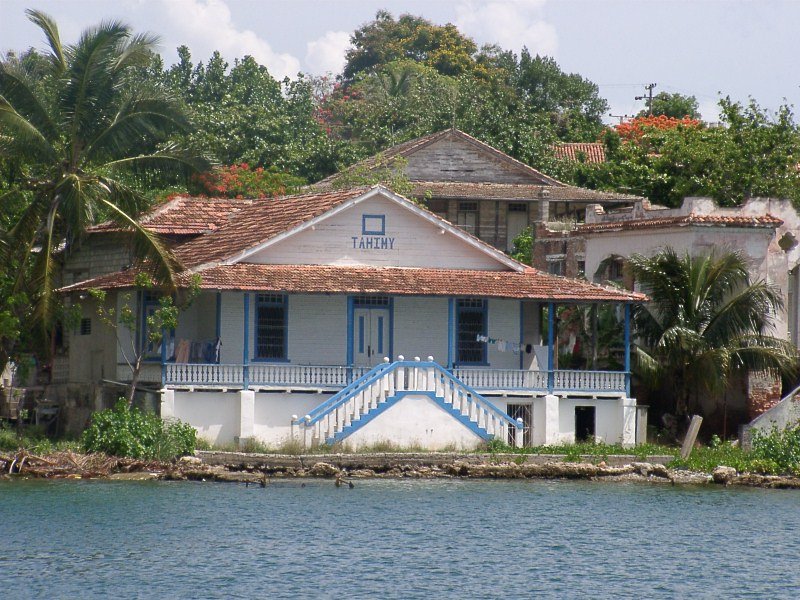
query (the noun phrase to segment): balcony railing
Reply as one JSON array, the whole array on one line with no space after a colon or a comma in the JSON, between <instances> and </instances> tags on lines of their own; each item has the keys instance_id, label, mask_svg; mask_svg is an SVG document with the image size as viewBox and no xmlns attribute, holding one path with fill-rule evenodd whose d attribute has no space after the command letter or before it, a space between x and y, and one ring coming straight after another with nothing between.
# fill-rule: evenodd
<instances>
[{"instance_id":1,"label":"balcony railing","mask_svg":"<svg viewBox=\"0 0 800 600\"><path fill-rule=\"evenodd\" d=\"M370 369L366 367L288 365L257 363L248 365L234 364L200 364L166 363L163 370L163 385L176 388L261 388L338 390L350 384ZM478 368L457 368L452 370L454 376L473 389L486 392L523 391L546 392L573 392L617 395L627 393L628 373L618 371L589 371L567 370L543 371Z\"/></svg>"}]
</instances>

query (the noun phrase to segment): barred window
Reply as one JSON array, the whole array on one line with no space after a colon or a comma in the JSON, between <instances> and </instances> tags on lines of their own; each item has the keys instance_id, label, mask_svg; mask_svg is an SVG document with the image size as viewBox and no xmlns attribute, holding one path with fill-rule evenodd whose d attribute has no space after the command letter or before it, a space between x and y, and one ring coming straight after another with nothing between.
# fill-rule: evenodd
<instances>
[{"instance_id":1,"label":"barred window","mask_svg":"<svg viewBox=\"0 0 800 600\"><path fill-rule=\"evenodd\" d=\"M256 339L255 358L266 360L287 360L287 336L288 323L287 296L279 294L256 294Z\"/></svg>"},{"instance_id":2,"label":"barred window","mask_svg":"<svg viewBox=\"0 0 800 600\"><path fill-rule=\"evenodd\" d=\"M487 327L487 305L485 299L473 298L466 298L457 300L456 347L456 362L461 365L486 364L486 343L477 340L478 335L486 335Z\"/></svg>"}]
</instances>

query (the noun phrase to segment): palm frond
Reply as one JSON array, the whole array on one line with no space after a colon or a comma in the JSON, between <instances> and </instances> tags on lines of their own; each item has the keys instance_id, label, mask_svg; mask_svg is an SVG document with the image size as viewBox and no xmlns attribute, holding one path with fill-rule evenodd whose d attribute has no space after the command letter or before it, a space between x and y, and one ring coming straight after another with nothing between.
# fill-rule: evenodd
<instances>
[{"instance_id":1,"label":"palm frond","mask_svg":"<svg viewBox=\"0 0 800 600\"><path fill-rule=\"evenodd\" d=\"M51 51L50 59L56 75L59 75L65 71L67 67L67 58L61 42L57 25L50 16L38 10L29 9L25 11L29 19L41 29L44 33Z\"/></svg>"},{"instance_id":2,"label":"palm frond","mask_svg":"<svg viewBox=\"0 0 800 600\"><path fill-rule=\"evenodd\" d=\"M27 74L20 68L10 63L0 62L0 94L7 102L51 143L57 138L58 134L57 128L46 109L33 89L32 84Z\"/></svg>"},{"instance_id":3,"label":"palm frond","mask_svg":"<svg viewBox=\"0 0 800 600\"><path fill-rule=\"evenodd\" d=\"M101 157L128 157L132 150L137 150L148 143L165 139L169 134L178 131L185 131L188 127L188 122L177 102L162 95L144 95L137 91L124 101L108 126L99 132L95 138L89 142L84 154L86 161Z\"/></svg>"},{"instance_id":4,"label":"palm frond","mask_svg":"<svg viewBox=\"0 0 800 600\"><path fill-rule=\"evenodd\" d=\"M170 173L184 173L208 170L214 163L208 158L200 156L185 149L176 143L169 143L156 152L137 156L128 157L110 161L104 164L102 168L111 170L128 169L135 167L143 167L161 170Z\"/></svg>"},{"instance_id":5,"label":"palm frond","mask_svg":"<svg viewBox=\"0 0 800 600\"><path fill-rule=\"evenodd\" d=\"M0 132L8 134L0 140L0 152L4 152L4 148L13 152L18 155L32 159L57 160L57 153L49 141L37 127L18 112L14 107L4 96L0 95Z\"/></svg>"},{"instance_id":6,"label":"palm frond","mask_svg":"<svg viewBox=\"0 0 800 600\"><path fill-rule=\"evenodd\" d=\"M175 277L181 266L179 262L158 236L141 225L133 218L120 209L115 202L101 197L101 201L109 211L112 221L129 230L133 233L133 245L135 255L143 261L147 268L152 269L154 275L164 288L171 291L177 289ZM115 193L113 188L109 188L109 193L113 199ZM122 188L117 188L116 193L122 193Z\"/></svg>"},{"instance_id":7,"label":"palm frond","mask_svg":"<svg viewBox=\"0 0 800 600\"><path fill-rule=\"evenodd\" d=\"M158 36L148 33L132 35L128 41L120 45L118 55L114 63L113 68L118 71L126 69L133 66L147 66L152 58L152 54L160 41Z\"/></svg>"}]
</instances>

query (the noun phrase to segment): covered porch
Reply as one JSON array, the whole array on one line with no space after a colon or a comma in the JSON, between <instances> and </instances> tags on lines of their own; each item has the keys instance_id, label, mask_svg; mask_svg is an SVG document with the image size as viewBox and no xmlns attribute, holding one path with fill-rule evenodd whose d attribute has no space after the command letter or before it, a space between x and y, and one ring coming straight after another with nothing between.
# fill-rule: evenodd
<instances>
[{"instance_id":1,"label":"covered porch","mask_svg":"<svg viewBox=\"0 0 800 600\"><path fill-rule=\"evenodd\" d=\"M618 369L559 368L559 307L567 304L523 299L381 295L289 294L206 290L180 318L177 332L151 356L149 380L159 381L163 387L182 390L321 391L334 392L352 383L384 359L434 361L472 388L488 395L511 393L546 394L598 397L630 396L630 302L620 306L621 354ZM214 354L194 352L190 361L177 350L188 342L196 346L200 342L217 346Z\"/></svg>"}]
</instances>

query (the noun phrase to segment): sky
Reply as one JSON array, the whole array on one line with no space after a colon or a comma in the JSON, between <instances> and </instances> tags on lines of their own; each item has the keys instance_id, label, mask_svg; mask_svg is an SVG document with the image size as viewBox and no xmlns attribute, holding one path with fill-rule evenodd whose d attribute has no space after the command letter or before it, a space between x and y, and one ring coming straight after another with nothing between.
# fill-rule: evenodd
<instances>
[{"instance_id":1,"label":"sky","mask_svg":"<svg viewBox=\"0 0 800 600\"><path fill-rule=\"evenodd\" d=\"M43 35L23 14L28 7L45 11L57 20L64 43L75 42L83 29L106 19L122 20L138 32L149 31L160 36L160 50L167 65L175 63L177 46L189 46L194 60L205 60L217 49L230 62L249 53L276 77L295 76L298 71L315 74L340 71L351 33L384 8L396 16L406 13L422 16L438 24L452 23L479 44L496 43L515 52L526 46L531 52L552 56L566 72L577 73L597 84L611 107L605 121L614 123L620 115L635 115L646 104L634 98L645 94L644 85L656 82L655 90L696 96L704 120L716 121L719 96L745 102L752 97L763 107L774 111L783 103L800 106L800 77L796 65L800 50L800 0L723 1L719 0L339 0L0 0L0 52L44 47Z\"/></svg>"}]
</instances>

